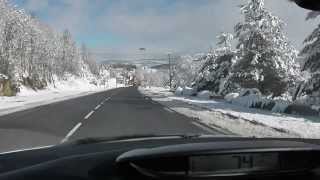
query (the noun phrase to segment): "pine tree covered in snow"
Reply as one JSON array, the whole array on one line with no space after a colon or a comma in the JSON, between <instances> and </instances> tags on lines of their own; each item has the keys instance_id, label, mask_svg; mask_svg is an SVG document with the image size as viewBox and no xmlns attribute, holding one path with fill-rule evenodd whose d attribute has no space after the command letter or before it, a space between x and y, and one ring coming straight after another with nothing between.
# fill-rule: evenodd
<instances>
[{"instance_id":1,"label":"pine tree covered in snow","mask_svg":"<svg viewBox=\"0 0 320 180\"><path fill-rule=\"evenodd\" d=\"M302 70L308 73L309 77L307 81L299 87L298 88L298 96L302 96L307 95L308 102L306 103L313 104L320 104L320 25L318 25L318 27L304 40L305 46L300 53L301 57L302 56L304 61L302 66ZM314 12L308 14L307 19L312 19L316 18L319 14L314 15Z\"/></svg>"},{"instance_id":2,"label":"pine tree covered in snow","mask_svg":"<svg viewBox=\"0 0 320 180\"><path fill-rule=\"evenodd\" d=\"M284 23L277 17L271 14L264 6L264 0L249 0L247 3L241 6L241 11L244 16L244 21L239 23L235 27L235 35L238 40L237 48L239 51L239 59L234 66L233 73L233 81L238 83L242 88L257 88L265 95L279 96L285 92L290 85L294 86L295 79L298 73L299 66L295 62L296 52L292 46L289 43L283 32Z\"/></svg>"},{"instance_id":3,"label":"pine tree covered in snow","mask_svg":"<svg viewBox=\"0 0 320 180\"><path fill-rule=\"evenodd\" d=\"M231 43L233 39L233 35L228 33L223 33L218 36L218 44L219 48L212 50L211 53L201 57L201 59L204 59L204 63L201 68L197 77L195 85L198 91L205 90L209 90L219 95L225 95L233 89L233 85L230 81L230 74L234 58L235 58L235 52L233 52L231 48L232 44Z\"/></svg>"}]
</instances>

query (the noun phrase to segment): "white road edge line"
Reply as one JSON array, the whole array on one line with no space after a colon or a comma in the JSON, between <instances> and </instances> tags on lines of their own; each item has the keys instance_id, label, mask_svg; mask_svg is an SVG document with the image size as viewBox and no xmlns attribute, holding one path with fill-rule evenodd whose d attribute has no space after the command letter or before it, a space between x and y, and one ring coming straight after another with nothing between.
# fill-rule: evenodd
<instances>
[{"instance_id":1,"label":"white road edge line","mask_svg":"<svg viewBox=\"0 0 320 180\"><path fill-rule=\"evenodd\" d=\"M96 106L95 109L96 110L98 110L101 106L101 104L100 104Z\"/></svg>"},{"instance_id":2,"label":"white road edge line","mask_svg":"<svg viewBox=\"0 0 320 180\"><path fill-rule=\"evenodd\" d=\"M84 118L85 120L89 118L94 112L95 111L90 111Z\"/></svg>"},{"instance_id":3,"label":"white road edge line","mask_svg":"<svg viewBox=\"0 0 320 180\"><path fill-rule=\"evenodd\" d=\"M111 97L107 97L109 98L105 98L102 102L102 104L111 99Z\"/></svg>"},{"instance_id":4,"label":"white road edge line","mask_svg":"<svg viewBox=\"0 0 320 180\"><path fill-rule=\"evenodd\" d=\"M210 133L215 134L217 133L213 130L205 126L200 123L193 121L195 122L191 122L191 124L192 124Z\"/></svg>"},{"instance_id":5,"label":"white road edge line","mask_svg":"<svg viewBox=\"0 0 320 180\"><path fill-rule=\"evenodd\" d=\"M13 153L32 150L42 149L49 148L54 146L56 145L48 145L46 146L41 146L29 148L15 150L3 152L0 153L0 155L3 155Z\"/></svg>"},{"instance_id":6,"label":"white road edge line","mask_svg":"<svg viewBox=\"0 0 320 180\"><path fill-rule=\"evenodd\" d=\"M164 109L169 112L172 113L173 113L175 112L167 107L164 108Z\"/></svg>"},{"instance_id":7,"label":"white road edge line","mask_svg":"<svg viewBox=\"0 0 320 180\"><path fill-rule=\"evenodd\" d=\"M66 136L61 142L62 143L63 143L67 141L68 141L68 140L77 130L78 129L79 129L82 124L80 121L75 127L72 127L74 128L70 130L70 131Z\"/></svg>"}]
</instances>

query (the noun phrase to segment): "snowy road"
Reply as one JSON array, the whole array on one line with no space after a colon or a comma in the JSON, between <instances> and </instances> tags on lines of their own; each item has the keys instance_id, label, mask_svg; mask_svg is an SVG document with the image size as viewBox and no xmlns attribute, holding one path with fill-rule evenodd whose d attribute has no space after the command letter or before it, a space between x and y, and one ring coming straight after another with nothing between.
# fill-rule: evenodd
<instances>
[{"instance_id":1,"label":"snowy road","mask_svg":"<svg viewBox=\"0 0 320 180\"><path fill-rule=\"evenodd\" d=\"M120 88L94 94L51 104L15 113L0 117L0 152L32 147L37 146L43 146L55 144L62 142L79 139L87 137L110 137L127 135L148 134L165 134L188 133L217 134L222 134L222 132L208 127L198 122L193 119L177 113L153 101L150 98L143 96L136 88L131 87L127 88Z\"/></svg>"}]
</instances>

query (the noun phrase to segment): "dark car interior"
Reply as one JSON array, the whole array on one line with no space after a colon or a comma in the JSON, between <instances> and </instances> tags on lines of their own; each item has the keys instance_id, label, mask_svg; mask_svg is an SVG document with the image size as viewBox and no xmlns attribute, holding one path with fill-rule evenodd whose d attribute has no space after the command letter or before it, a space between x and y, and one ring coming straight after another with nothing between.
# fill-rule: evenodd
<instances>
[{"instance_id":1,"label":"dark car interior","mask_svg":"<svg viewBox=\"0 0 320 180\"><path fill-rule=\"evenodd\" d=\"M266 139L227 137L165 136L163 137L139 138L111 141L97 141L83 140L48 148L5 154L0 155L1 164L0 169L1 174L0 179L70 179L74 180L95 179L271 179L320 179L320 140L286 139Z\"/></svg>"}]
</instances>

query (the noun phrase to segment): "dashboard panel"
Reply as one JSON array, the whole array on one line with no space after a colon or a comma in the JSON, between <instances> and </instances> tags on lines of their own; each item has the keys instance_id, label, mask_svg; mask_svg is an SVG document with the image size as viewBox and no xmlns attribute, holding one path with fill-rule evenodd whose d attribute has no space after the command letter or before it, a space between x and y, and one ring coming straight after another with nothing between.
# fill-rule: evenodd
<instances>
[{"instance_id":1,"label":"dashboard panel","mask_svg":"<svg viewBox=\"0 0 320 180\"><path fill-rule=\"evenodd\" d=\"M281 167L280 160L280 153L270 152L272 153L254 153L232 154L213 155L203 156L194 156L189 158L190 167L189 174L197 174L218 173L226 173L239 172L237 173L246 172L252 172L276 170Z\"/></svg>"},{"instance_id":2,"label":"dashboard panel","mask_svg":"<svg viewBox=\"0 0 320 180\"><path fill-rule=\"evenodd\" d=\"M283 146L279 141L261 142L257 141L253 142L247 141L241 142L215 143L204 143L188 144L177 146L168 146L146 149L138 149L124 153L118 157L117 162L121 165L125 165L134 169L143 176L154 178L163 179L171 177L182 178L189 178L230 177L253 176L251 175L262 176L308 173L320 167L320 163L319 159L320 153L320 147L304 143L291 143L291 146ZM288 145L285 141L283 143Z\"/></svg>"},{"instance_id":3,"label":"dashboard panel","mask_svg":"<svg viewBox=\"0 0 320 180\"><path fill-rule=\"evenodd\" d=\"M112 179L116 180L137 179L141 180L158 179L241 179L259 180L270 179L276 180L281 179L304 179L313 180L320 179L319 158L320 157L319 150L320 140L284 139L228 138L206 138L186 139L180 138L150 139L103 142L98 142L86 144L73 143L49 148L4 154L0 155L0 179L11 180L30 179L34 180L41 179L51 180L56 179L93 180Z\"/></svg>"}]
</instances>

